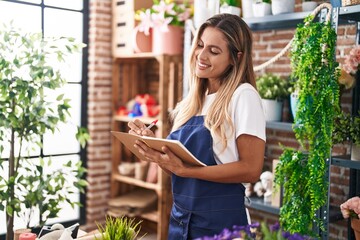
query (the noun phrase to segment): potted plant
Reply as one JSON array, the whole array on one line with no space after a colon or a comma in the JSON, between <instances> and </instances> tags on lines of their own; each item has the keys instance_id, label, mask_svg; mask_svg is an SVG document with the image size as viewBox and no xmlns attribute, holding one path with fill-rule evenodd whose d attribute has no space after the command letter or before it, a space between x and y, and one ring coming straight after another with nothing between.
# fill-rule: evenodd
<instances>
[{"instance_id":1,"label":"potted plant","mask_svg":"<svg viewBox=\"0 0 360 240\"><path fill-rule=\"evenodd\" d=\"M241 11L240 6L240 0L220 0L220 13L226 13L233 14L239 16L240 16Z\"/></svg>"},{"instance_id":2,"label":"potted plant","mask_svg":"<svg viewBox=\"0 0 360 240\"><path fill-rule=\"evenodd\" d=\"M65 123L69 115L70 104L69 100L60 95L54 100L50 97L53 91L63 86L67 82L61 76L60 72L48 63L55 60L62 61L65 54L80 50L84 46L75 43L73 38L44 39L41 34L23 33L10 25L1 27L0 36L3 40L0 45L0 156L4 152L4 144L9 145L9 159L0 158L0 166L3 170L8 169L8 176L0 175L0 211L5 211L7 226L6 240L13 239L14 215L22 216L28 228L31 218L38 209L38 226L42 226L47 219L57 217L60 210L60 205L67 202L73 206L79 202L71 202L70 197L74 190L83 191L86 185L86 181L82 179L85 171L80 162L75 164L70 161L61 169L57 169L52 172L47 172L46 168L51 164L51 159L32 158L31 149L42 146L42 136L47 132L54 132L57 128L59 123ZM78 128L77 138L83 147L89 137L85 128Z\"/></svg>"},{"instance_id":3,"label":"potted plant","mask_svg":"<svg viewBox=\"0 0 360 240\"><path fill-rule=\"evenodd\" d=\"M272 7L272 14L275 15L281 14L294 12L295 6L295 0L272 0L271 9Z\"/></svg>"},{"instance_id":4,"label":"potted plant","mask_svg":"<svg viewBox=\"0 0 360 240\"><path fill-rule=\"evenodd\" d=\"M297 140L300 144L300 149L285 148L279 159L280 159L275 171L275 182L284 188L283 202L280 211L280 225L287 231L318 237L311 229L315 225L324 231L324 219L315 213L326 204L328 187L327 176L327 161L331 155L332 141L332 134L334 127L334 120L339 108L338 64L334 58L336 38L336 33L329 22L313 22L315 16L311 15L305 18L304 23L297 26L291 49L291 59L292 75L296 79L295 87L298 91L297 111L294 120L293 129Z\"/></svg>"},{"instance_id":5,"label":"potted plant","mask_svg":"<svg viewBox=\"0 0 360 240\"><path fill-rule=\"evenodd\" d=\"M334 120L333 140L333 144L342 143L348 142L349 141L352 143L351 148L351 160L355 160L360 161L360 117L359 115L355 116L351 116L351 114L342 111L338 113Z\"/></svg>"},{"instance_id":6,"label":"potted plant","mask_svg":"<svg viewBox=\"0 0 360 240\"><path fill-rule=\"evenodd\" d=\"M102 240L135 240L139 234L141 229L140 226L141 221L140 221L136 223L134 219L130 219L124 216L116 218L113 218L109 216L107 217L106 218L105 225L99 224L97 224L98 228L99 233L100 232Z\"/></svg>"},{"instance_id":7,"label":"potted plant","mask_svg":"<svg viewBox=\"0 0 360 240\"><path fill-rule=\"evenodd\" d=\"M302 11L304 12L313 11L317 6L317 2L312 0L303 0L302 5Z\"/></svg>"},{"instance_id":8,"label":"potted plant","mask_svg":"<svg viewBox=\"0 0 360 240\"><path fill-rule=\"evenodd\" d=\"M150 29L152 29L152 52L156 54L182 54L183 44L183 27L187 19L192 17L190 5L186 3L178 4L174 1L154 0L152 8L138 10L136 13L135 18L140 21L138 26L136 27L137 31L142 32L146 35L150 35Z\"/></svg>"},{"instance_id":9,"label":"potted plant","mask_svg":"<svg viewBox=\"0 0 360 240\"><path fill-rule=\"evenodd\" d=\"M253 0L252 9L253 7L253 13L255 17L261 17L265 16L270 15L272 14L271 9L271 4L272 4L271 0Z\"/></svg>"},{"instance_id":10,"label":"potted plant","mask_svg":"<svg viewBox=\"0 0 360 240\"><path fill-rule=\"evenodd\" d=\"M345 219L350 218L351 218L351 225L354 231L355 235L355 239L360 239L360 197L356 196L349 199L340 205L340 209L342 214Z\"/></svg>"},{"instance_id":11,"label":"potted plant","mask_svg":"<svg viewBox=\"0 0 360 240\"><path fill-rule=\"evenodd\" d=\"M289 96L289 83L283 78L279 76L271 74L264 74L256 79L256 83L258 91L262 99L262 101L265 111L265 117L267 121L281 121L283 102L283 100Z\"/></svg>"}]
</instances>

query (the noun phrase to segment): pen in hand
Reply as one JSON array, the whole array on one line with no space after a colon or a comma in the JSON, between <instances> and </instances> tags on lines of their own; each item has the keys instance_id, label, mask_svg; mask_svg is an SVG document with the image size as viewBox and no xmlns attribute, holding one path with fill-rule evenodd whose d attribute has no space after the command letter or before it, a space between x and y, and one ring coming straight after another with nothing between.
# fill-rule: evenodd
<instances>
[{"instance_id":1,"label":"pen in hand","mask_svg":"<svg viewBox=\"0 0 360 240\"><path fill-rule=\"evenodd\" d=\"M153 126L155 126L158 121L158 119L157 119L152 122L150 122L152 123L145 128L150 130Z\"/></svg>"}]
</instances>

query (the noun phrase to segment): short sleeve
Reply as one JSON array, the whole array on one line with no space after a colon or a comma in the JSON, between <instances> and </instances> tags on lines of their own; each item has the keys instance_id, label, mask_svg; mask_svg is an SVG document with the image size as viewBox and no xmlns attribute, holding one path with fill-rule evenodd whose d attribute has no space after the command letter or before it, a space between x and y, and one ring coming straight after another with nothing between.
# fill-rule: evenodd
<instances>
[{"instance_id":1,"label":"short sleeve","mask_svg":"<svg viewBox=\"0 0 360 240\"><path fill-rule=\"evenodd\" d=\"M233 115L236 137L236 138L242 134L246 134L254 136L266 141L266 124L264 112L262 104L261 99L258 93L250 84L246 84L247 86L242 87L238 88L234 95L233 108Z\"/></svg>"}]
</instances>

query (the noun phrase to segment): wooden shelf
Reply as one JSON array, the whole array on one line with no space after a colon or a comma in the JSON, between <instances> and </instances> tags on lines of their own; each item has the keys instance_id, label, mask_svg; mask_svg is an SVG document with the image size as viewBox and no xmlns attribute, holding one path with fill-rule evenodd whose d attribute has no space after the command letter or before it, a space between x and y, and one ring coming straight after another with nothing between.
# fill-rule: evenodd
<instances>
[{"instance_id":1,"label":"wooden shelf","mask_svg":"<svg viewBox=\"0 0 360 240\"><path fill-rule=\"evenodd\" d=\"M125 176L118 174L113 174L113 178L118 181L124 183L130 184L136 186L138 186L144 188L158 191L159 189L160 191L160 187L158 184L154 183L150 183L137 179L136 179L133 177Z\"/></svg>"},{"instance_id":2,"label":"wooden shelf","mask_svg":"<svg viewBox=\"0 0 360 240\"><path fill-rule=\"evenodd\" d=\"M181 55L155 55L151 53L140 53L113 58L112 91L112 109L114 114L112 117L112 131L129 131L127 123L135 119L139 119L147 125L157 119L156 129L156 134L160 137L165 138L168 134L171 127L168 120L168 110L173 109L176 103L182 95L182 72L183 60ZM117 170L119 165L123 162L130 162L139 161L136 157L118 141L113 136L112 141L112 166L111 187L110 194L112 198L119 197L134 187L138 187L155 191L157 195L157 210L141 214L137 217L144 219L146 223L152 222L155 226L158 240L167 239L167 230L170 211L172 204L170 177L156 166L152 168L150 175L156 177L157 183L151 183L129 176L121 175ZM134 117L116 115L117 109L121 106L125 106L129 101L133 100L136 95L145 93L153 96L160 108L160 113L155 117ZM158 171L155 173L155 167Z\"/></svg>"}]
</instances>

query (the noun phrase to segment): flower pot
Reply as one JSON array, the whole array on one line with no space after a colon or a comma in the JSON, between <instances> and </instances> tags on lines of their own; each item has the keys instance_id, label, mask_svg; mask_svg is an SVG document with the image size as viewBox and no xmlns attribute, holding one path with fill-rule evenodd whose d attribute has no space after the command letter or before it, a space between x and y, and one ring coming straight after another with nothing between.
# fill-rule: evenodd
<instances>
[{"instance_id":1,"label":"flower pot","mask_svg":"<svg viewBox=\"0 0 360 240\"><path fill-rule=\"evenodd\" d=\"M254 17L252 3L253 0L242 0L241 4L242 10L242 17L245 18L249 18Z\"/></svg>"},{"instance_id":2,"label":"flower pot","mask_svg":"<svg viewBox=\"0 0 360 240\"><path fill-rule=\"evenodd\" d=\"M150 30L150 34L148 35L147 35L143 32L141 32L136 28L135 27L133 34L133 48L135 53L150 52L152 52L152 33Z\"/></svg>"},{"instance_id":3,"label":"flower pot","mask_svg":"<svg viewBox=\"0 0 360 240\"><path fill-rule=\"evenodd\" d=\"M355 239L358 240L360 240L360 221L359 219L351 218L351 226L353 230L355 235Z\"/></svg>"},{"instance_id":4,"label":"flower pot","mask_svg":"<svg viewBox=\"0 0 360 240\"><path fill-rule=\"evenodd\" d=\"M281 101L266 99L262 99L262 103L265 111L265 120L268 121L281 121L282 114L282 110L283 102Z\"/></svg>"},{"instance_id":5,"label":"flower pot","mask_svg":"<svg viewBox=\"0 0 360 240\"><path fill-rule=\"evenodd\" d=\"M240 16L241 12L241 9L238 7L226 5L222 5L220 8L220 13L226 13L233 14L239 16Z\"/></svg>"},{"instance_id":6,"label":"flower pot","mask_svg":"<svg viewBox=\"0 0 360 240\"><path fill-rule=\"evenodd\" d=\"M169 25L167 30L164 30L158 27L153 28L152 41L152 52L155 54L167 54L171 55L182 54L183 50L183 33L184 31L182 27Z\"/></svg>"},{"instance_id":7,"label":"flower pot","mask_svg":"<svg viewBox=\"0 0 360 240\"><path fill-rule=\"evenodd\" d=\"M333 8L334 7L341 7L342 5L341 0L330 0L330 2Z\"/></svg>"},{"instance_id":8,"label":"flower pot","mask_svg":"<svg viewBox=\"0 0 360 240\"><path fill-rule=\"evenodd\" d=\"M254 3L252 4L253 12L255 17L261 17L269 15L271 15L271 4L262 2L258 2L260 3Z\"/></svg>"},{"instance_id":9,"label":"flower pot","mask_svg":"<svg viewBox=\"0 0 360 240\"><path fill-rule=\"evenodd\" d=\"M351 147L351 160L358 161L360 161L360 146L358 146L353 143Z\"/></svg>"},{"instance_id":10,"label":"flower pot","mask_svg":"<svg viewBox=\"0 0 360 240\"><path fill-rule=\"evenodd\" d=\"M305 1L307 2L302 2L302 11L304 12L313 11L317 6L317 2L313 1Z\"/></svg>"},{"instance_id":11,"label":"flower pot","mask_svg":"<svg viewBox=\"0 0 360 240\"><path fill-rule=\"evenodd\" d=\"M279 14L288 13L294 12L295 2L295 0L272 0L271 9L272 7L272 14L275 15Z\"/></svg>"}]
</instances>

